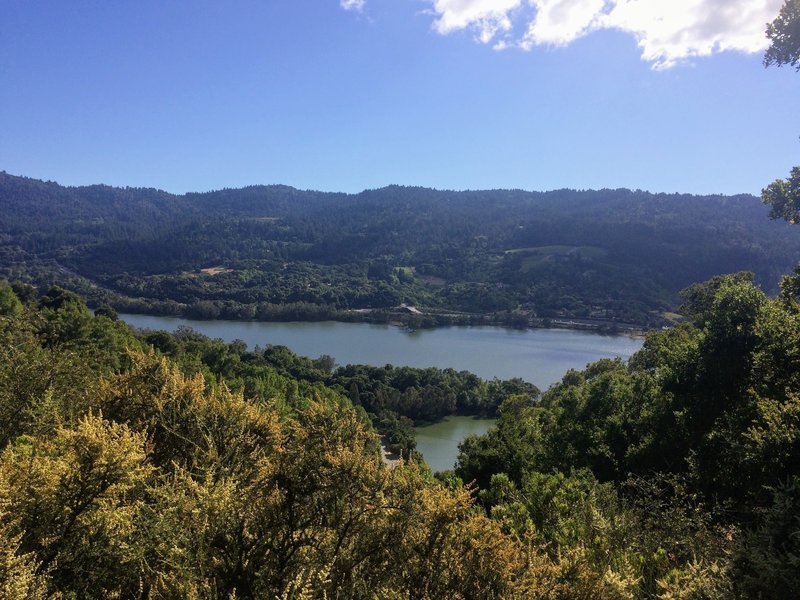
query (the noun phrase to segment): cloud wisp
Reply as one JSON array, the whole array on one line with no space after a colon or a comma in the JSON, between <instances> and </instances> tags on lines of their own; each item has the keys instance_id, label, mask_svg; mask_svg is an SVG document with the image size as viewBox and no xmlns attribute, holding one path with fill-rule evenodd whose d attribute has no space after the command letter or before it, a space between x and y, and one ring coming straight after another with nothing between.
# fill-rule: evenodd
<instances>
[{"instance_id":1,"label":"cloud wisp","mask_svg":"<svg viewBox=\"0 0 800 600\"><path fill-rule=\"evenodd\" d=\"M340 5L343 9L352 11L356 11L361 12L363 10L366 0L340 0Z\"/></svg>"},{"instance_id":2,"label":"cloud wisp","mask_svg":"<svg viewBox=\"0 0 800 600\"><path fill-rule=\"evenodd\" d=\"M641 50L642 59L651 63L655 69L666 69L690 58L708 56L721 51L760 52L767 46L765 27L778 13L784 0L429 0L434 19L432 28L444 35L463 30L473 31L478 41L499 50L512 47L528 50L541 46L554 47L564 46L592 32L604 29L618 30L634 36ZM346 2L363 4L363 0L341 0L343 7Z\"/></svg>"}]
</instances>

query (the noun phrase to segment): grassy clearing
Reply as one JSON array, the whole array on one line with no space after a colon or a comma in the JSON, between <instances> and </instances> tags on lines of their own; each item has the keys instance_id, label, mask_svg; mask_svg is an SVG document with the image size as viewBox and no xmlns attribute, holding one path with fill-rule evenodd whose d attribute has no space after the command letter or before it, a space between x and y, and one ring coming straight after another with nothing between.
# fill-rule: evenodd
<instances>
[{"instance_id":1,"label":"grassy clearing","mask_svg":"<svg viewBox=\"0 0 800 600\"><path fill-rule=\"evenodd\" d=\"M523 271L527 271L539 265L544 262L567 259L572 257L584 259L599 259L607 256L607 251L601 247L587 246L551 245L547 246L520 248L506 250L505 254L521 255L522 259L522 263L521 267Z\"/></svg>"},{"instance_id":2,"label":"grassy clearing","mask_svg":"<svg viewBox=\"0 0 800 600\"><path fill-rule=\"evenodd\" d=\"M442 287L446 285L447 281L443 278L431 275L417 275L418 279L424 283L431 286L438 287Z\"/></svg>"}]
</instances>

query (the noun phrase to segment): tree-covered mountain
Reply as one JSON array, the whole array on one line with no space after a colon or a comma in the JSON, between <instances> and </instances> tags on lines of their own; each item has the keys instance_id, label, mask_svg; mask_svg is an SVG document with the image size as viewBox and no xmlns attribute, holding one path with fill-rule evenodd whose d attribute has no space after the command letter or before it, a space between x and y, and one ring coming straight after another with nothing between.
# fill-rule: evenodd
<instances>
[{"instance_id":1,"label":"tree-covered mountain","mask_svg":"<svg viewBox=\"0 0 800 600\"><path fill-rule=\"evenodd\" d=\"M768 210L753 196L698 196L623 190L527 192L522 190L448 191L396 186L350 194L303 191L284 186L258 186L196 194L174 195L158 190L101 186L71 187L1 173L0 178L0 276L46 285L57 281L88 296L93 303L109 302L119 308L209 318L369 318L366 309L382 311L406 304L420 309L406 317L418 322L489 315L508 323L528 324L536 319L586 318L608 323L660 324L664 313L677 307L679 289L717 274L749 269L768 292L800 255L800 233L786 224L767 219ZM385 318L385 313L373 312L371 318Z\"/></svg>"}]
</instances>

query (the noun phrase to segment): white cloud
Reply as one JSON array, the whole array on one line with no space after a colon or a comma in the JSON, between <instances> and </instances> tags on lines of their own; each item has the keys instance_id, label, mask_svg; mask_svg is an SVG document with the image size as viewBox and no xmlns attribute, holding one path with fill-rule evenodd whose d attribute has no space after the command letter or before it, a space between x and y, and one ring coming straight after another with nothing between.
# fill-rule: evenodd
<instances>
[{"instance_id":1,"label":"white cloud","mask_svg":"<svg viewBox=\"0 0 800 600\"><path fill-rule=\"evenodd\" d=\"M560 46L568 44L596 27L599 19L606 4L606 0L533 0L532 4L537 8L535 18L531 21L525 34L520 43L521 48L528 50L535 45L547 44Z\"/></svg>"},{"instance_id":2,"label":"white cloud","mask_svg":"<svg viewBox=\"0 0 800 600\"><path fill-rule=\"evenodd\" d=\"M762 51L767 45L765 34L766 23L774 19L783 4L781 0L617 0L613 8L604 18L604 26L618 29L634 34L642 51L642 59L653 62L656 68L670 67L680 60L695 56L707 56L719 51L734 50L749 53Z\"/></svg>"},{"instance_id":3,"label":"white cloud","mask_svg":"<svg viewBox=\"0 0 800 600\"><path fill-rule=\"evenodd\" d=\"M520 0L431 0L435 17L433 26L441 35L468 28L474 30L482 43L493 43L494 49L503 49L514 45L528 51L537 46L563 46L593 31L604 29L615 29L634 35L641 50L643 59L653 64L654 68L668 68L683 60L729 50L751 53L762 51L768 44L764 32L766 23L774 19L784 0L528 0L525 4Z\"/></svg>"},{"instance_id":4,"label":"white cloud","mask_svg":"<svg viewBox=\"0 0 800 600\"><path fill-rule=\"evenodd\" d=\"M349 10L362 11L364 7L366 0L340 0L340 5L342 9Z\"/></svg>"},{"instance_id":5,"label":"white cloud","mask_svg":"<svg viewBox=\"0 0 800 600\"><path fill-rule=\"evenodd\" d=\"M489 43L500 33L509 31L512 26L511 13L522 5L522 0L433 0L433 10L437 18L434 22L434 27L439 33L444 34L467 28L471 29L476 32L478 39L483 43Z\"/></svg>"}]
</instances>

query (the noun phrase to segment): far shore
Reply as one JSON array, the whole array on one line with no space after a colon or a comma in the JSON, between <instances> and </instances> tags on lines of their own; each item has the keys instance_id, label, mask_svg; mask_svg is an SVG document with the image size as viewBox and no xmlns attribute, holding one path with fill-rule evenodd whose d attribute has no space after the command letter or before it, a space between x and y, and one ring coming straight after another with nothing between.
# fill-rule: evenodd
<instances>
[{"instance_id":1,"label":"far shore","mask_svg":"<svg viewBox=\"0 0 800 600\"><path fill-rule=\"evenodd\" d=\"M133 307L119 307L121 313L155 317L178 318L193 321L264 322L272 323L291 322L327 322L381 324L388 325L412 332L457 326L492 327L521 330L536 329L560 329L584 331L600 335L623 336L641 339L648 332L658 328L637 324L576 317L530 318L527 323L509 322L496 314L436 313L409 313L418 318L413 320L405 319L396 314L384 312L386 309L354 309L317 317L296 316L292 318L232 318L225 316L202 317L181 312L176 314L167 314L157 311L145 311L133 310ZM423 322L419 323L419 317L428 318Z\"/></svg>"}]
</instances>

